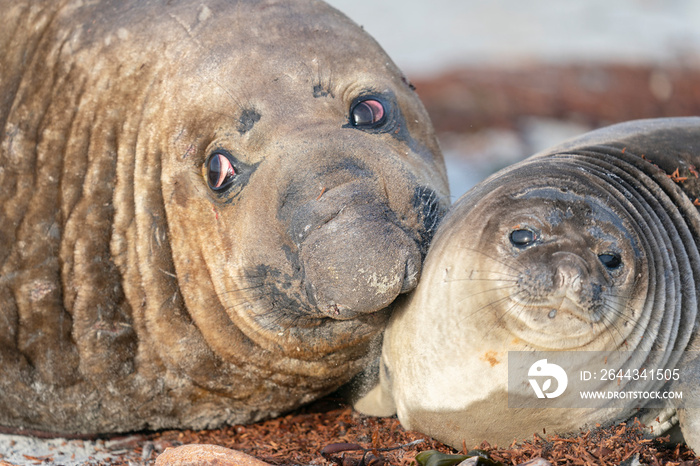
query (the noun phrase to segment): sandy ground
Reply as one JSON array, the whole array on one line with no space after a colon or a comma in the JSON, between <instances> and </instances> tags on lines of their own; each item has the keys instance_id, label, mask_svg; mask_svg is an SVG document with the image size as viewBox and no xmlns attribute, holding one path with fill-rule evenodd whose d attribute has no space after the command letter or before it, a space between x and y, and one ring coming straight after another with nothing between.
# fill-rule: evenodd
<instances>
[{"instance_id":1,"label":"sandy ground","mask_svg":"<svg viewBox=\"0 0 700 466\"><path fill-rule=\"evenodd\" d=\"M132 457L135 464L142 459L131 454L130 449L122 447L124 443L124 438L106 441L102 440L92 441L57 439L39 439L31 437L12 435L0 435L0 466L2 466L4 461L13 465L24 465L53 464L71 466L90 464L110 464L115 458Z\"/></svg>"}]
</instances>

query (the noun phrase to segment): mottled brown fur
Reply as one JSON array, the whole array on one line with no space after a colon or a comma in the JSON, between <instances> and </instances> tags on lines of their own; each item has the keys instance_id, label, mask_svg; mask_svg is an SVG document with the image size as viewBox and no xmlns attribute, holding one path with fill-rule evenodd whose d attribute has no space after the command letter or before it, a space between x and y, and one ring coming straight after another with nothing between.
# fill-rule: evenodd
<instances>
[{"instance_id":1,"label":"mottled brown fur","mask_svg":"<svg viewBox=\"0 0 700 466\"><path fill-rule=\"evenodd\" d=\"M444 165L425 110L398 70L369 36L339 13L319 1L210 1L200 2L82 1L3 1L0 29L0 128L0 380L0 425L69 433L92 433L168 427L206 427L228 422L247 422L275 415L335 389L367 365L375 351L387 316L386 306L400 292L413 287L432 230L448 203ZM392 131L363 131L349 124L348 110L354 98L367 93L380 94L392 103L398 121ZM201 170L208 155L221 148L240 159L239 185L221 197L210 191ZM307 229L308 240L294 238L296 222ZM373 287L372 276L393 284L390 290ZM356 297L357 303L343 304L347 296ZM416 192L432 192L417 202Z\"/></svg>"}]
</instances>

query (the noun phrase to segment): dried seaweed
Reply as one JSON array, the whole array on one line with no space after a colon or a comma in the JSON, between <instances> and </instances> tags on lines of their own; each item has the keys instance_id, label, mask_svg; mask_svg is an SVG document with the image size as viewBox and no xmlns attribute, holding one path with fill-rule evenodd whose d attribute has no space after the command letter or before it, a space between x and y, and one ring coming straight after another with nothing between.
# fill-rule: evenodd
<instances>
[{"instance_id":1,"label":"dried seaweed","mask_svg":"<svg viewBox=\"0 0 700 466\"><path fill-rule=\"evenodd\" d=\"M415 456L422 451L433 450L450 454L461 453L422 434L403 429L396 418L372 418L360 414L333 399L326 399L311 406L285 416L251 425L240 425L205 431L167 431L148 435L141 444L154 445L150 460L167 447L190 443L214 444L242 451L274 465L370 466L389 465L416 465ZM570 437L556 436L535 436L532 440L499 448L486 442L476 446L464 446L463 453L475 448L485 451L492 460L508 465L517 465L540 456L555 465L583 466L587 465L616 466L637 457L641 464L672 466L700 466L700 460L684 445L669 444L666 439L647 439L643 427L637 422L605 428L599 428Z\"/></svg>"}]
</instances>

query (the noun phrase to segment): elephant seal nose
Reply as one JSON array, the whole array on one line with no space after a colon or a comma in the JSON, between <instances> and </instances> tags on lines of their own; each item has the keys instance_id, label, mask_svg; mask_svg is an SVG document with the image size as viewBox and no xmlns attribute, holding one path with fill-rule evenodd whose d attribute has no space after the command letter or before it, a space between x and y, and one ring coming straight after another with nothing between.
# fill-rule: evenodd
<instances>
[{"instance_id":1,"label":"elephant seal nose","mask_svg":"<svg viewBox=\"0 0 700 466\"><path fill-rule=\"evenodd\" d=\"M418 245L400 227L384 221L369 220L361 215L348 214L337 218L311 233L304 242L300 252L309 299L321 313L335 319L350 319L362 314L372 313L387 307L400 293L409 291L416 286L421 265L421 255Z\"/></svg>"}]
</instances>

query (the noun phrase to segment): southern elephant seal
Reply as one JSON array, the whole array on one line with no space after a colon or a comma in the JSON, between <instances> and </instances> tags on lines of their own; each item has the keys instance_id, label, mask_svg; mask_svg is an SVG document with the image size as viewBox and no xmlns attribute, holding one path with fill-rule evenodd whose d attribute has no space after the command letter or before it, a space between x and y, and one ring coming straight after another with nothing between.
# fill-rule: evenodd
<instances>
[{"instance_id":1,"label":"southern elephant seal","mask_svg":"<svg viewBox=\"0 0 700 466\"><path fill-rule=\"evenodd\" d=\"M697 403L682 405L669 398L680 391L685 398L698 392L699 370L694 360L698 349L698 299L700 283L700 200L700 117L633 121L598 130L532 157L492 175L458 200L442 223L427 256L419 287L397 303L383 341L381 383L355 406L369 414L386 415L396 412L404 427L419 430L456 447L487 442L505 445L540 434L579 432L580 428L609 424L637 416L658 435L678 421L688 444L697 451L700 447L700 418ZM611 378L614 387L604 394L609 400L586 402L578 390L584 382L602 386ZM520 367L516 358L546 351L579 366L564 366L545 359ZM553 403L563 393L569 410L541 403L536 410L521 402ZM512 378L515 370L528 369L523 379ZM668 398L653 406L646 396ZM585 364L597 370L570 371Z\"/></svg>"},{"instance_id":2,"label":"southern elephant seal","mask_svg":"<svg viewBox=\"0 0 700 466\"><path fill-rule=\"evenodd\" d=\"M271 417L338 388L376 356L391 301L415 286L429 241L449 201L444 165L428 116L411 86L377 44L360 27L319 0L118 1L91 2L75 1L2 1L0 123L3 128L0 159L0 426L69 433L101 433L170 427L202 428Z\"/></svg>"}]
</instances>

